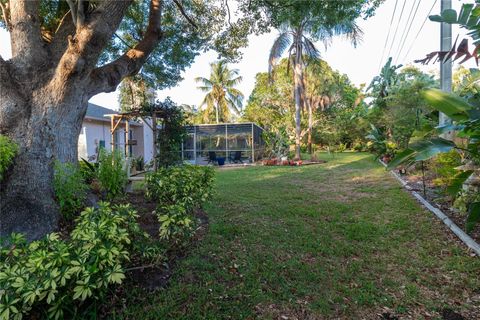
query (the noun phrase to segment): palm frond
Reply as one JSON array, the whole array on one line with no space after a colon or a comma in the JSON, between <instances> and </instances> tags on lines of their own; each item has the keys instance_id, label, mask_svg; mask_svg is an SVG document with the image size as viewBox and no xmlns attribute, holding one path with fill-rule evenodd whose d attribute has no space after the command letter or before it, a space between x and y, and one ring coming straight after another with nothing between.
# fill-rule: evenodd
<instances>
[{"instance_id":1,"label":"palm frond","mask_svg":"<svg viewBox=\"0 0 480 320\"><path fill-rule=\"evenodd\" d=\"M289 32L283 32L279 34L279 35L275 40L270 51L269 60L268 59L269 67L269 72L270 74L273 68L273 67L277 62L277 61L283 54L291 44L292 40L291 33Z\"/></svg>"},{"instance_id":2,"label":"palm frond","mask_svg":"<svg viewBox=\"0 0 480 320\"><path fill-rule=\"evenodd\" d=\"M308 38L304 36L303 39L304 46L305 50L305 53L310 57L316 59L320 58L320 53L313 42Z\"/></svg>"},{"instance_id":3,"label":"palm frond","mask_svg":"<svg viewBox=\"0 0 480 320\"><path fill-rule=\"evenodd\" d=\"M209 79L202 77L198 77L194 78L194 80L196 83L201 83L205 86L213 86L213 84Z\"/></svg>"}]
</instances>

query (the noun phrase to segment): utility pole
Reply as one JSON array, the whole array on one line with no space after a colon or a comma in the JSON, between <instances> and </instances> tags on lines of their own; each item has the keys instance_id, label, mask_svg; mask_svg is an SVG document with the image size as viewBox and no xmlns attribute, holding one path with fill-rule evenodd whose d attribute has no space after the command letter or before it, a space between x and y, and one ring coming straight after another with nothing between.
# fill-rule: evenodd
<instances>
[{"instance_id":1,"label":"utility pole","mask_svg":"<svg viewBox=\"0 0 480 320\"><path fill-rule=\"evenodd\" d=\"M440 62L440 82L441 90L445 92L451 92L452 88L452 60L450 59L445 62ZM449 51L452 46L452 25L447 23L441 22L441 31L440 36L441 40L440 49L442 51ZM440 112L439 119L439 125L445 125L451 123L451 119L450 119L444 114ZM441 12L447 9L452 9L452 4L451 0L441 0ZM452 137L452 132L448 132L445 137L448 139Z\"/></svg>"}]
</instances>

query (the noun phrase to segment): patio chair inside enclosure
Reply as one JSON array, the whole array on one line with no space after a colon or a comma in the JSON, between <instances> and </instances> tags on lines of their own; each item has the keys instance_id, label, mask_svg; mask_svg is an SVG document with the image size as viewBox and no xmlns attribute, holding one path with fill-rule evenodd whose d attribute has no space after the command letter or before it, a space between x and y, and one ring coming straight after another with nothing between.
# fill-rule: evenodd
<instances>
[{"instance_id":1,"label":"patio chair inside enclosure","mask_svg":"<svg viewBox=\"0 0 480 320\"><path fill-rule=\"evenodd\" d=\"M243 163L242 158L241 160L242 155L242 151L236 151L233 153L233 157L231 154L230 158L230 162L237 163Z\"/></svg>"},{"instance_id":2,"label":"patio chair inside enclosure","mask_svg":"<svg viewBox=\"0 0 480 320\"><path fill-rule=\"evenodd\" d=\"M263 129L256 124L248 123L199 124L186 126L187 133L181 146L181 157L183 161L193 164L202 165L213 163L217 164L219 160L224 159L231 163L253 163L262 158L264 151Z\"/></svg>"},{"instance_id":3,"label":"patio chair inside enclosure","mask_svg":"<svg viewBox=\"0 0 480 320\"><path fill-rule=\"evenodd\" d=\"M209 151L208 154L208 164L211 164L209 163L215 164L217 161L216 152L213 151Z\"/></svg>"}]
</instances>

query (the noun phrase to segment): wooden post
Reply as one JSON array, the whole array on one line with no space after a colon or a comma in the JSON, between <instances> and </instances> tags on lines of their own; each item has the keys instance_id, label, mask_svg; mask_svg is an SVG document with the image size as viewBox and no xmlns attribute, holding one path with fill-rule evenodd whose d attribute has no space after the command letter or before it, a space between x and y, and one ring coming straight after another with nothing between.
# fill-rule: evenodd
<instances>
[{"instance_id":1,"label":"wooden post","mask_svg":"<svg viewBox=\"0 0 480 320\"><path fill-rule=\"evenodd\" d=\"M114 134L115 130L114 119L114 115L111 115L111 130L110 128L111 134L111 150L112 154L114 152L115 144L115 139Z\"/></svg>"},{"instance_id":2,"label":"wooden post","mask_svg":"<svg viewBox=\"0 0 480 320\"><path fill-rule=\"evenodd\" d=\"M252 137L251 136L252 142L252 163L256 162L255 161L254 155L255 151L254 146L254 125L252 122L251 126L252 125L251 133Z\"/></svg>"},{"instance_id":3,"label":"wooden post","mask_svg":"<svg viewBox=\"0 0 480 320\"><path fill-rule=\"evenodd\" d=\"M130 128L128 119L127 118L125 125L125 156L129 159L131 155L130 153L129 142L130 138L129 136Z\"/></svg>"},{"instance_id":4,"label":"wooden post","mask_svg":"<svg viewBox=\"0 0 480 320\"><path fill-rule=\"evenodd\" d=\"M126 121L125 126L125 143L126 167L127 175L129 178L131 173L130 170L130 161L131 157L130 150L130 139L129 135L130 131L130 127L128 118L124 121Z\"/></svg>"},{"instance_id":5,"label":"wooden post","mask_svg":"<svg viewBox=\"0 0 480 320\"><path fill-rule=\"evenodd\" d=\"M157 158L156 160L157 154L157 124L156 113L154 110L152 113L152 122L153 142L153 167L155 171L158 169L157 162Z\"/></svg>"}]
</instances>

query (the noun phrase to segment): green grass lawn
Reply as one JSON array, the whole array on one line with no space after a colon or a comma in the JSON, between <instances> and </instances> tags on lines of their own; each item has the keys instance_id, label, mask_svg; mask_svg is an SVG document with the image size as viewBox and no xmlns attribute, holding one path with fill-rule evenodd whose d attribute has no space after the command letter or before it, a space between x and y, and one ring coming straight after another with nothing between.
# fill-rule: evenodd
<instances>
[{"instance_id":1,"label":"green grass lawn","mask_svg":"<svg viewBox=\"0 0 480 320\"><path fill-rule=\"evenodd\" d=\"M127 308L120 317L142 319L325 319L332 318L363 319L379 319L379 314L389 312L401 317L410 315L414 319L437 319L445 307L458 311L468 318L472 316L480 318L480 260L476 257L471 257L463 246L428 212L422 209L417 203L369 154L344 153L332 158L326 154L322 156L329 163L299 167L252 167L217 171L216 197L206 209L210 218L209 232L203 240L190 251L189 255L178 263L168 287L154 292L131 291L126 302Z\"/></svg>"}]
</instances>

